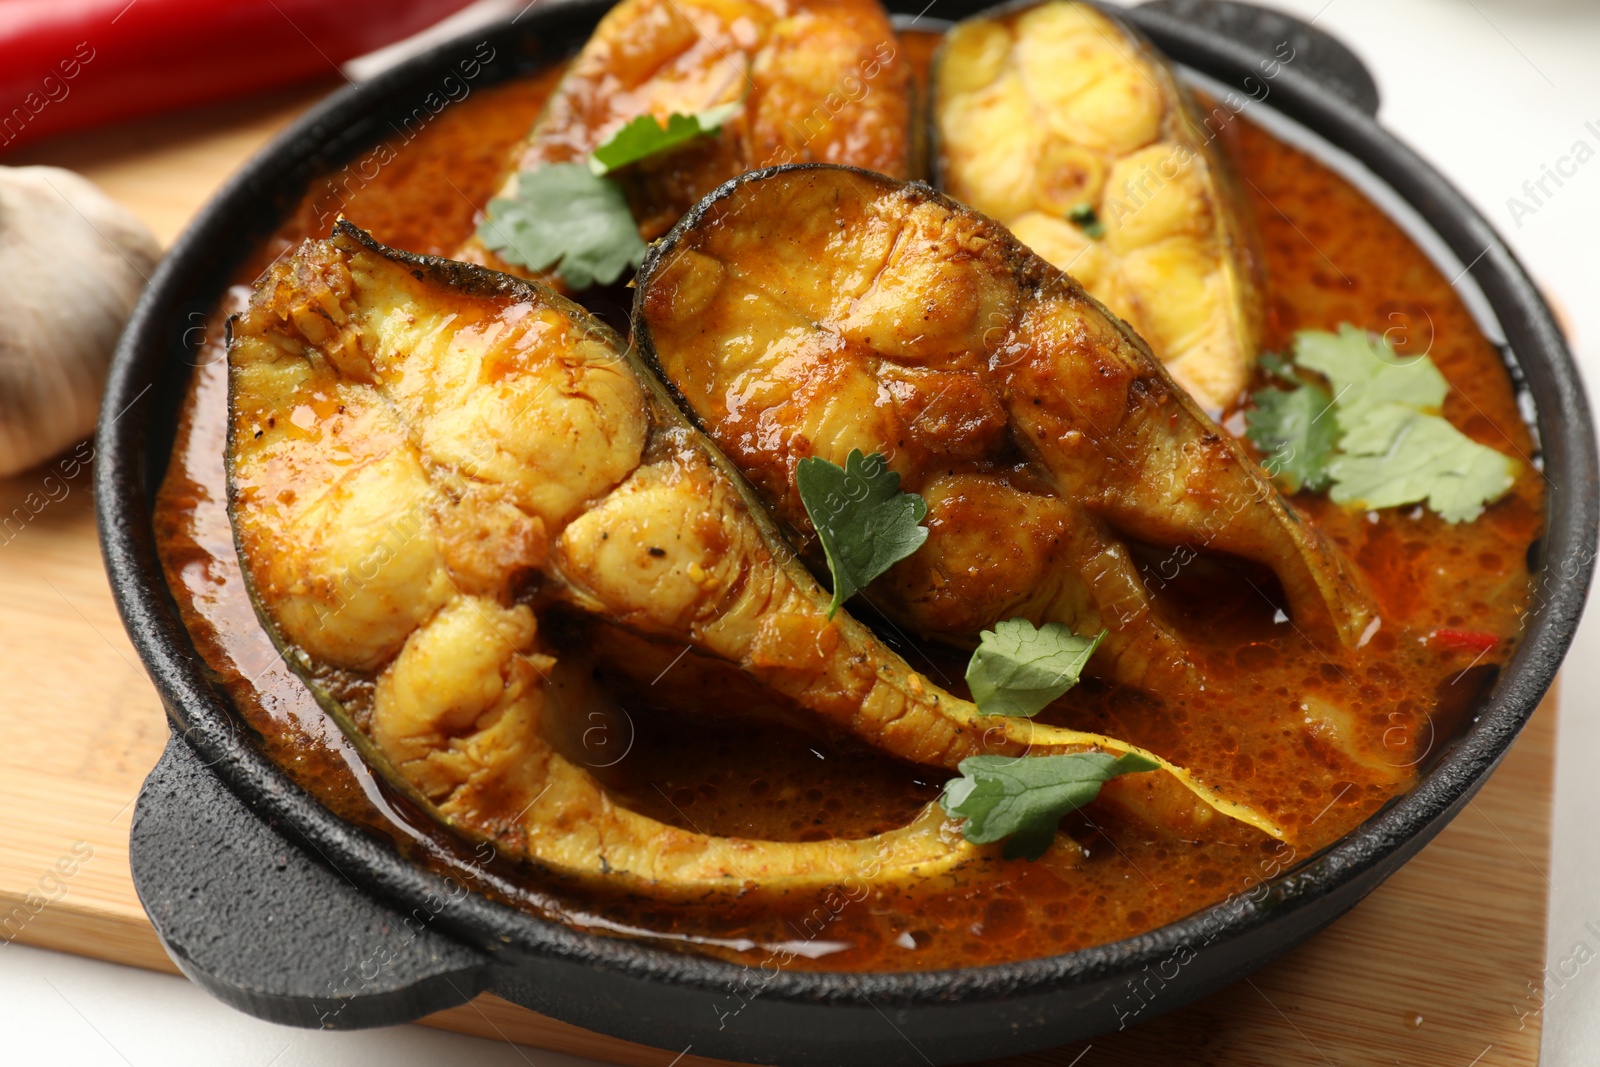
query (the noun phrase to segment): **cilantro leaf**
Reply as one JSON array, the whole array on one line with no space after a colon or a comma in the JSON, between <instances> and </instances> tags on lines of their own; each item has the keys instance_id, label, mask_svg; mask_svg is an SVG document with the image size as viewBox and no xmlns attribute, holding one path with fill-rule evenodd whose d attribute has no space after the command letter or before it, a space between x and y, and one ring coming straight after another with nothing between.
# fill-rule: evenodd
<instances>
[{"instance_id":1,"label":"cilantro leaf","mask_svg":"<svg viewBox=\"0 0 1600 1067\"><path fill-rule=\"evenodd\" d=\"M894 564L919 549L929 534L920 524L928 511L921 495L899 491L900 475L888 468L886 457L876 452L866 457L857 449L852 449L843 468L816 456L800 460L796 470L796 484L803 503L821 541L833 579L833 598L829 611L829 619L844 602Z\"/></svg>"},{"instance_id":2,"label":"cilantro leaf","mask_svg":"<svg viewBox=\"0 0 1600 1067\"><path fill-rule=\"evenodd\" d=\"M1336 334L1320 331L1302 331L1295 336L1295 361L1298 366L1323 374L1332 384L1340 428L1347 429L1366 411L1379 404L1400 403L1419 409L1438 409L1450 389L1447 382L1428 357L1401 358L1385 337L1375 337L1345 322Z\"/></svg>"},{"instance_id":3,"label":"cilantro leaf","mask_svg":"<svg viewBox=\"0 0 1600 1067\"><path fill-rule=\"evenodd\" d=\"M981 714L1031 717L1076 684L1085 665L1105 635L1105 631L1091 638L1079 637L1061 623L1049 622L1036 629L1027 619L1017 618L998 622L992 631L982 631L978 648L971 658L965 676Z\"/></svg>"},{"instance_id":4,"label":"cilantro leaf","mask_svg":"<svg viewBox=\"0 0 1600 1067\"><path fill-rule=\"evenodd\" d=\"M546 164L519 175L517 196L492 199L477 234L486 245L508 261L539 272L557 265L561 278L575 289L614 282L629 268L638 268L647 250L619 185L594 175L581 163Z\"/></svg>"},{"instance_id":5,"label":"cilantro leaf","mask_svg":"<svg viewBox=\"0 0 1600 1067\"><path fill-rule=\"evenodd\" d=\"M1294 373L1291 365L1282 357L1273 353L1263 353L1257 358L1257 363L1260 368L1271 376L1293 384L1298 384L1299 380Z\"/></svg>"},{"instance_id":6,"label":"cilantro leaf","mask_svg":"<svg viewBox=\"0 0 1600 1067\"><path fill-rule=\"evenodd\" d=\"M1246 414L1247 436L1269 456L1267 464L1280 484L1293 492L1297 485L1316 490L1330 485L1329 497L1338 504L1377 509L1424 502L1448 522L1472 521L1514 484L1517 461L1470 439L1437 413L1451 387L1428 357L1400 358L1385 337L1375 337L1347 323L1336 332L1304 331L1295 336L1295 366L1324 375L1334 388L1332 406L1336 431L1308 417L1312 408L1324 409L1328 395L1307 384L1290 391L1265 390L1254 395L1256 409ZM1268 367L1269 372L1283 376L1282 366ZM1287 457L1275 465L1272 460L1281 453Z\"/></svg>"},{"instance_id":7,"label":"cilantro leaf","mask_svg":"<svg viewBox=\"0 0 1600 1067\"><path fill-rule=\"evenodd\" d=\"M1481 514L1486 504L1502 496L1514 483L1517 461L1468 438L1441 416L1424 413L1401 403L1372 406L1345 432L1341 445L1342 453L1328 465L1334 483L1329 497L1337 503L1375 509L1424 502L1448 522L1472 521Z\"/></svg>"},{"instance_id":8,"label":"cilantro leaf","mask_svg":"<svg viewBox=\"0 0 1600 1067\"><path fill-rule=\"evenodd\" d=\"M948 781L939 802L948 817L965 819L962 834L974 844L986 844L1008 838L1004 857L1038 859L1049 848L1060 818L1094 800L1104 782L1123 774L1156 770L1159 764L1132 752L1118 757L1101 751L1038 757L973 756L960 761L961 778Z\"/></svg>"},{"instance_id":9,"label":"cilantro leaf","mask_svg":"<svg viewBox=\"0 0 1600 1067\"><path fill-rule=\"evenodd\" d=\"M621 128L589 155L588 166L594 175L601 176L650 156L673 149L699 136L713 134L743 107L742 103L734 102L691 114L671 113L664 126L653 116L647 114L636 117Z\"/></svg>"},{"instance_id":10,"label":"cilantro leaf","mask_svg":"<svg viewBox=\"0 0 1600 1067\"><path fill-rule=\"evenodd\" d=\"M1088 237L1095 240L1102 239L1106 232L1105 227L1093 205L1085 202L1073 206L1067 213L1066 218L1076 226Z\"/></svg>"},{"instance_id":11,"label":"cilantro leaf","mask_svg":"<svg viewBox=\"0 0 1600 1067\"><path fill-rule=\"evenodd\" d=\"M1332 399L1327 391L1319 386L1304 384L1290 390L1264 389L1253 394L1254 407L1245 415L1247 437L1266 455L1263 465L1285 491L1293 493L1303 489L1316 492L1327 488L1329 481L1327 463L1339 437Z\"/></svg>"}]
</instances>

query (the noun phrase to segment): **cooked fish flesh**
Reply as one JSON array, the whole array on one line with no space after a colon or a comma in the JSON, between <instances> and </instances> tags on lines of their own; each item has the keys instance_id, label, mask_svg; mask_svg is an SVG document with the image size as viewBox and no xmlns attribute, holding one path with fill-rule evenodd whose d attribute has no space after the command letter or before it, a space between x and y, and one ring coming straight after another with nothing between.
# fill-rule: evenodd
<instances>
[{"instance_id":1,"label":"cooked fish flesh","mask_svg":"<svg viewBox=\"0 0 1600 1067\"><path fill-rule=\"evenodd\" d=\"M1263 564L1278 575L1296 625L1316 639L1354 645L1375 618L1367 598L1342 556L1275 491L1265 475L1199 407L1130 329L994 222L928 188L845 168L803 165L754 173L724 186L655 248L639 274L634 341L781 522L806 537L814 532L794 479L798 461L814 455L843 466L850 449L879 454L928 505L926 544L867 589L869 602L917 632L971 647L979 631L1007 618L1062 622L1081 634L1109 631L1089 667L1105 676L1159 691L1189 676L1184 641L1164 623L1132 557L1128 541L1221 553Z\"/></svg>"},{"instance_id":2,"label":"cooked fish flesh","mask_svg":"<svg viewBox=\"0 0 1600 1067\"><path fill-rule=\"evenodd\" d=\"M1152 46L1124 23L1089 3L1049 0L965 20L949 32L935 59L933 81L937 174L942 190L1007 226L1023 243L1079 281L1089 293L1127 321L1182 384L1213 414L1236 399L1249 381L1259 342L1262 298L1250 227L1228 166L1199 109Z\"/></svg>"},{"instance_id":3,"label":"cooked fish flesh","mask_svg":"<svg viewBox=\"0 0 1600 1067\"><path fill-rule=\"evenodd\" d=\"M844 611L828 620L828 597L793 556L739 480L605 326L550 290L470 266L392 252L343 221L330 240L309 242L270 270L231 329L230 513L255 604L288 659L381 771L451 825L573 878L667 893L828 883L873 861L888 879L930 876L974 854L933 807L910 825L872 839L791 844L718 838L666 826L614 804L592 777L547 741L549 721L593 700L586 664L557 656L541 637L541 614L555 606L584 612L650 637L669 637L737 665L818 717L902 758L951 768L968 754L1100 750L1149 753L1108 737L978 716L975 708L928 683ZM1218 811L1278 834L1277 826L1150 754L1167 772L1153 775L1183 794L1196 819Z\"/></svg>"},{"instance_id":4,"label":"cooked fish flesh","mask_svg":"<svg viewBox=\"0 0 1600 1067\"><path fill-rule=\"evenodd\" d=\"M503 195L515 194L516 173L551 163L580 162L629 121L646 114L664 123L672 113L693 114L724 104L743 103L740 112L716 133L618 172L643 237L652 241L722 181L754 168L783 163L814 161L857 165L899 177L908 177L911 132L910 72L885 13L877 0L624 0L604 16L547 103L525 143L517 149ZM525 275L529 272L503 261L474 236L458 258Z\"/></svg>"}]
</instances>

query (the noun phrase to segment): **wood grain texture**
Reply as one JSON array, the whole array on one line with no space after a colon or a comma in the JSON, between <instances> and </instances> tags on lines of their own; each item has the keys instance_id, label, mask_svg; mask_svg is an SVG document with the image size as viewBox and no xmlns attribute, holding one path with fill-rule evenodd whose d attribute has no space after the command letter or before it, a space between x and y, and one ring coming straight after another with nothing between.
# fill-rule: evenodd
<instances>
[{"instance_id":1,"label":"wood grain texture","mask_svg":"<svg viewBox=\"0 0 1600 1067\"><path fill-rule=\"evenodd\" d=\"M1188 1007L1089 1043L1006 1061L1014 1067L1184 1064L1188 1067L1325 1067L1364 1064L1440 1067L1533 1067L1538 1058L1539 1020L1527 989L1542 975L1555 717L1549 699L1494 778L1454 824L1373 896L1313 941L1248 979ZM163 713L117 619L96 548L88 471L46 487L43 468L0 483L0 520L21 508L27 519L0 530L0 695L7 729L0 755L0 937L169 972L175 970L158 945L132 890L126 838L134 796L167 739ZM83 172L143 219L167 244L226 176L329 86L322 85L37 145L0 162L61 164ZM711 1063L689 1055L619 1042L544 1018L491 996L425 1020L431 1025L645 1067Z\"/></svg>"}]
</instances>

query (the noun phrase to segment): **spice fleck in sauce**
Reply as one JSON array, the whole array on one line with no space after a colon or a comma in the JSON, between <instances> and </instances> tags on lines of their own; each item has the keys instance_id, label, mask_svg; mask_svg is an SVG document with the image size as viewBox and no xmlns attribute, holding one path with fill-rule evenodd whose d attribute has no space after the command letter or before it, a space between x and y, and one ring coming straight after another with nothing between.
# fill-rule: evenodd
<instances>
[{"instance_id":1,"label":"spice fleck in sauce","mask_svg":"<svg viewBox=\"0 0 1600 1067\"><path fill-rule=\"evenodd\" d=\"M1474 523L1451 526L1423 508L1357 514L1306 494L1295 500L1366 573L1381 606L1383 623L1362 650L1318 650L1283 619L1247 573L1173 561L1170 550L1150 550L1142 561L1147 582L1164 604L1208 633L1198 654L1209 682L1203 695L1173 699L1089 681L1044 713L1044 720L1117 736L1161 753L1288 828L1292 846L1220 817L1198 839L1157 830L1094 804L1062 822L1082 850L1072 861L983 861L931 886L833 891L717 909L577 895L452 837L386 790L273 649L246 595L225 509L224 448L228 384L221 324L265 265L304 238L325 236L339 211L392 247L443 255L460 246L503 179L503 161L531 123L559 72L550 71L475 93L443 112L369 179L320 182L234 280L199 355L155 516L168 580L200 654L270 755L292 778L341 816L390 840L406 855L526 910L588 929L684 947L749 963L836 970L923 970L1045 956L1142 933L1258 884L1336 840L1414 782L1416 771L1457 733L1513 651L1530 597L1526 552L1543 530L1543 484L1537 468L1525 461L1514 489ZM944 774L895 762L849 740L821 735L737 671L588 622L570 620L551 627L570 647L599 648L609 703L576 738L578 756L622 804L666 822L704 832L794 841L875 833L904 822L938 793ZM1449 283L1395 223L1325 165L1240 118L1222 132L1262 234L1269 298L1267 348L1285 351L1295 330L1351 323L1388 335L1402 354L1428 353L1452 385L1444 414L1472 438L1527 461L1535 453L1504 366ZM902 648L917 667L959 692L963 663L943 652ZM1484 632L1498 639L1486 652L1437 635L1439 630ZM933 35L907 35L912 64L924 69Z\"/></svg>"}]
</instances>

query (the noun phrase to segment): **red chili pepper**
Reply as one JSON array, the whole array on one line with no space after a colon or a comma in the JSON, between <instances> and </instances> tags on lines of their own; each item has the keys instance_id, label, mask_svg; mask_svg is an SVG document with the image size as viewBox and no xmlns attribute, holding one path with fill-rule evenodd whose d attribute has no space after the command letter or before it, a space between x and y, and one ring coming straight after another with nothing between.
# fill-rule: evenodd
<instances>
[{"instance_id":1,"label":"red chili pepper","mask_svg":"<svg viewBox=\"0 0 1600 1067\"><path fill-rule=\"evenodd\" d=\"M0 152L57 133L339 73L339 63L416 33L465 5L467 0L168 0L5 0L0 3Z\"/></svg>"},{"instance_id":2,"label":"red chili pepper","mask_svg":"<svg viewBox=\"0 0 1600 1067\"><path fill-rule=\"evenodd\" d=\"M1432 632L1429 638L1429 644L1454 651L1469 652L1479 655L1487 652L1498 644L1500 639L1497 635L1483 631L1451 629L1439 629Z\"/></svg>"}]
</instances>

